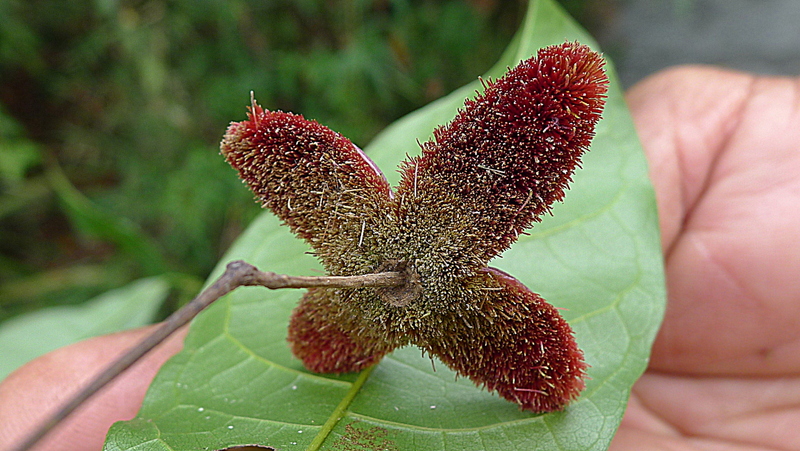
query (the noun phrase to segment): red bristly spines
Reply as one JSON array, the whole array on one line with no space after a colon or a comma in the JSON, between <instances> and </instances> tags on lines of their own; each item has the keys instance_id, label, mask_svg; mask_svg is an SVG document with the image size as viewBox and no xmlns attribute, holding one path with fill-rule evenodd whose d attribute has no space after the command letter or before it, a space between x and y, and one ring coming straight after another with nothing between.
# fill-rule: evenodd
<instances>
[{"instance_id":1,"label":"red bristly spines","mask_svg":"<svg viewBox=\"0 0 800 451\"><path fill-rule=\"evenodd\" d=\"M399 346L412 343L440 358L448 367L527 409L537 412L560 410L581 393L586 367L570 327L556 309L505 272L486 267L487 261L509 247L522 231L550 210L552 203L562 199L582 154L587 150L602 109L608 82L600 55L575 42L545 48L496 81L486 83L484 92L468 102L451 123L435 130L433 140L424 144L422 155L401 165L402 179L395 197L379 170L349 140L319 124L290 113L265 111L254 102L246 121L230 124L220 149L264 204L312 246L330 274L359 274L389 270L407 273L407 287L344 290L310 289L291 316L288 340L294 353L311 371L340 373L362 370Z\"/></svg>"},{"instance_id":2,"label":"red bristly spines","mask_svg":"<svg viewBox=\"0 0 800 451\"><path fill-rule=\"evenodd\" d=\"M311 245L328 270L337 274L345 274L363 270L363 264L353 265L354 256L360 255L359 249L370 249L375 217L363 213L390 209L390 186L374 164L348 139L324 126L295 114L265 110L253 102L246 121L231 123L221 143L221 152L240 175L264 206L270 209L298 235Z\"/></svg>"},{"instance_id":3,"label":"red bristly spines","mask_svg":"<svg viewBox=\"0 0 800 451\"><path fill-rule=\"evenodd\" d=\"M536 412L549 412L559 410L578 397L584 386L586 363L574 339L572 329L555 308L510 275L493 268L485 268L467 282L479 303L477 309L466 309L460 318L451 318L441 325L447 333L428 337L423 347L441 359L446 365L462 375L528 410Z\"/></svg>"},{"instance_id":4,"label":"red bristly spines","mask_svg":"<svg viewBox=\"0 0 800 451\"><path fill-rule=\"evenodd\" d=\"M346 314L346 308L332 290L315 288L308 291L294 310L290 319L287 339L295 356L303 361L304 366L311 371L322 373L337 373L356 372L378 362L382 357L398 347L408 343L408 339L401 337L392 338L383 334L377 337L372 334L358 334L353 331L360 328L358 319Z\"/></svg>"},{"instance_id":5,"label":"red bristly spines","mask_svg":"<svg viewBox=\"0 0 800 451\"><path fill-rule=\"evenodd\" d=\"M452 122L435 130L433 140L423 144L422 155L405 163L396 196L402 202L400 217L405 226L419 231L449 229L447 248L461 263L477 269L511 245L522 231L550 210L551 204L562 199L581 156L588 148L603 107L608 82L600 55L577 43L565 43L541 50L535 57L521 63L495 82L487 82L485 91L467 103Z\"/></svg>"}]
</instances>

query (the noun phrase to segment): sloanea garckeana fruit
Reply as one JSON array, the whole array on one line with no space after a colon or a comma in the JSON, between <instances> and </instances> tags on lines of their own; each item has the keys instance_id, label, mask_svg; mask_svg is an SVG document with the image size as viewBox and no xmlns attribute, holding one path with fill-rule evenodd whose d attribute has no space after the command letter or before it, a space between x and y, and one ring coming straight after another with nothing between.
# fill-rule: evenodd
<instances>
[{"instance_id":1,"label":"sloanea garckeana fruit","mask_svg":"<svg viewBox=\"0 0 800 451\"><path fill-rule=\"evenodd\" d=\"M293 352L311 371L336 373L360 371L396 348L410 343L441 359L448 367L527 409L538 412L560 410L583 390L586 364L569 325L552 306L507 273L485 266L562 198L581 156L588 148L603 107L608 83L602 56L575 42L544 48L495 81L484 83L485 91L468 101L452 122L435 130L432 140L423 144L421 155L402 163L400 185L393 191L377 167L347 138L299 115L265 110L253 102L246 121L231 123L222 141L220 150L260 200L312 247L330 275L358 275L391 270L405 273L407 284L393 288L309 289L291 316L288 337Z\"/></svg>"}]
</instances>

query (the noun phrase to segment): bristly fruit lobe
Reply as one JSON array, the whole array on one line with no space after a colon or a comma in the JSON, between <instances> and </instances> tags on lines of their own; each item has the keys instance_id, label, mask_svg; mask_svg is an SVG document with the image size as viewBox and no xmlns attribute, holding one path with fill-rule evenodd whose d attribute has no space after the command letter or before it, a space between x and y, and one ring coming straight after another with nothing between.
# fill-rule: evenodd
<instances>
[{"instance_id":1,"label":"bristly fruit lobe","mask_svg":"<svg viewBox=\"0 0 800 451\"><path fill-rule=\"evenodd\" d=\"M601 55L578 43L568 43L543 49L535 57L522 62L497 81L485 83L485 91L468 101L452 122L435 130L433 140L422 144L422 154L401 164L401 181L394 195L378 170L351 141L317 123L294 114L264 110L253 103L246 121L231 124L221 144L221 151L261 201L310 244L330 274L359 274L387 270L404 271L408 285L391 289L309 290L291 316L288 339L296 356L312 371L337 373L362 370L399 346L413 344L440 358L448 367L527 409L538 412L558 410L580 395L587 366L570 327L553 307L508 274L486 266L489 260L511 246L521 232L549 212L553 202L562 200L581 157L588 148L601 113L608 84Z\"/></svg>"},{"instance_id":2,"label":"bristly fruit lobe","mask_svg":"<svg viewBox=\"0 0 800 451\"><path fill-rule=\"evenodd\" d=\"M426 224L415 224L421 231L435 229L430 222L447 222L454 233L447 244L460 243L455 255L463 259L463 263L477 269L511 245L522 231L529 227L556 202L562 199L581 156L588 148L601 112L607 85L602 58L587 47L567 43L542 49L536 57L524 61L496 81L487 83L484 93L469 101L452 122L435 130L433 140L424 144L422 155L405 164L397 195L406 201L403 206L415 220L427 219ZM459 201L442 203L444 196L452 196Z\"/></svg>"},{"instance_id":3,"label":"bristly fruit lobe","mask_svg":"<svg viewBox=\"0 0 800 451\"><path fill-rule=\"evenodd\" d=\"M349 258L341 252L359 236L353 234L354 229L359 231L366 218L353 208L358 205L373 212L385 208L385 201L390 195L389 184L371 160L347 138L313 121L305 120L303 116L277 111L267 111L253 103L248 114L248 120L230 125L222 142L221 151L265 207L270 209L288 225L294 233L308 242L330 270L339 273Z\"/></svg>"}]
</instances>

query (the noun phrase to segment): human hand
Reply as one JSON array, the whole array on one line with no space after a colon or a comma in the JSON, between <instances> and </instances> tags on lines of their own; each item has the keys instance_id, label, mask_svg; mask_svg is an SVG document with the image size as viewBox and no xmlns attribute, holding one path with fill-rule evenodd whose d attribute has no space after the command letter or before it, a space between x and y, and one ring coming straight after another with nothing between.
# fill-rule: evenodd
<instances>
[{"instance_id":1,"label":"human hand","mask_svg":"<svg viewBox=\"0 0 800 451\"><path fill-rule=\"evenodd\" d=\"M54 351L28 363L7 377L0 385L0 450L6 451L24 440L42 423L84 386L122 354L152 332L156 325L89 339ZM186 327L171 336L94 396L48 434L33 450L40 451L93 451L102 449L107 431L114 422L133 418L141 406L145 393L153 378L163 363L182 348Z\"/></svg>"},{"instance_id":2,"label":"human hand","mask_svg":"<svg viewBox=\"0 0 800 451\"><path fill-rule=\"evenodd\" d=\"M682 449L800 449L800 404L800 276L800 240L795 240L800 223L800 80L760 78L713 69L685 68L663 72L630 90L629 102L649 159L659 207L669 295L667 316L655 346L650 368L635 386L624 421L612 445L612 450ZM75 387L140 338L143 330L92 339L63 349L28 364L0 385L0 449L4 449L30 430ZM180 347L181 338L173 338L88 403L36 449L62 451L100 449L108 426L113 422L135 416L147 386L160 365Z\"/></svg>"},{"instance_id":3,"label":"human hand","mask_svg":"<svg viewBox=\"0 0 800 451\"><path fill-rule=\"evenodd\" d=\"M650 172L657 195L666 268L668 299L666 318L658 336L647 372L635 385L622 425L612 444L611 450L800 450L800 220L800 79L759 77L709 68L678 68L657 75L632 88L627 97L651 167Z\"/></svg>"}]
</instances>

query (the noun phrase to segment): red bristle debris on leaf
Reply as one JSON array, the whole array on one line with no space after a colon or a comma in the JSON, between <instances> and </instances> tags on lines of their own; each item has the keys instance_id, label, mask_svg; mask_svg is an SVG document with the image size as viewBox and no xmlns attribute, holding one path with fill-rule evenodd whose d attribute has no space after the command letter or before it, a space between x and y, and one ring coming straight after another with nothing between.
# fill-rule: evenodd
<instances>
[{"instance_id":1,"label":"red bristle debris on leaf","mask_svg":"<svg viewBox=\"0 0 800 451\"><path fill-rule=\"evenodd\" d=\"M498 80L485 83L485 91L468 101L452 122L435 130L433 140L422 144L422 154L402 164L402 179L394 195L377 167L349 140L317 123L294 114L266 111L253 103L247 120L230 126L220 146L223 154L261 201L310 244L331 275L397 271L406 275L406 285L397 288L309 289L290 319L288 339L294 353L312 371L337 373L362 370L396 348L411 343L440 358L450 368L529 411L544 412L559 410L580 395L587 366L569 325L553 307L514 278L487 265L488 261L509 247L524 230L550 211L552 203L562 200L583 153L587 151L604 104L608 82L602 57L581 44L569 42L543 49L534 57L522 62Z\"/></svg>"}]
</instances>

